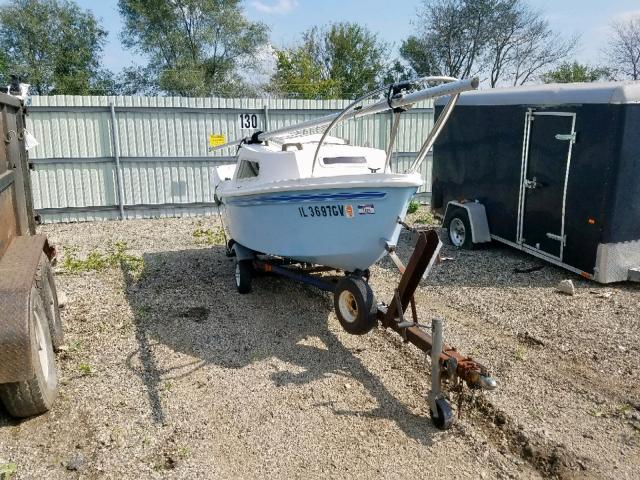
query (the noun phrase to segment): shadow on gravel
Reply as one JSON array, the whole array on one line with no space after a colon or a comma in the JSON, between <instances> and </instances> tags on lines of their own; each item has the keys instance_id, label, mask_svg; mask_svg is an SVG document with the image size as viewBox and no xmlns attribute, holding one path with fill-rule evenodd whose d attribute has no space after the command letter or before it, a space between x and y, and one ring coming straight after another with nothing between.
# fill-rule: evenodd
<instances>
[{"instance_id":1,"label":"shadow on gravel","mask_svg":"<svg viewBox=\"0 0 640 480\"><path fill-rule=\"evenodd\" d=\"M22 419L18 419L11 417L2 404L0 400L0 431L4 428L11 427L15 427L21 423Z\"/></svg>"},{"instance_id":2,"label":"shadow on gravel","mask_svg":"<svg viewBox=\"0 0 640 480\"><path fill-rule=\"evenodd\" d=\"M333 306L328 297L314 289L275 277L256 277L253 282L253 292L247 295L238 295L233 280L233 263L225 254L223 246L209 249L201 249L145 254L143 272L138 279L132 278L123 267L127 299L135 315L135 334L140 348L129 355L129 367L140 375L146 387L155 422L161 424L166 420L161 401L163 383L167 377L176 378L183 377L208 364L214 364L225 368L238 369L267 358L276 358L303 368L303 373L279 372L271 374L271 380L278 386L309 383L327 376L339 375L359 381L378 402L376 410L350 411L333 410L336 415L359 415L393 420L409 436L424 444L431 445L431 436L436 432L428 418L414 414L385 388L339 340L327 327L327 319ZM161 368L154 350L165 347L184 353L201 360L172 371ZM308 337L317 337L327 346L326 350L299 343Z\"/></svg>"},{"instance_id":3,"label":"shadow on gravel","mask_svg":"<svg viewBox=\"0 0 640 480\"><path fill-rule=\"evenodd\" d=\"M457 249L449 244L444 229L437 228L438 235L443 243L441 255L445 260L436 265L427 281L428 285L443 286L493 288L555 288L561 280L571 279L577 288L583 288L592 290L603 289L611 289L640 292L640 283L623 283L604 285L585 279L579 275L523 252L495 241L488 244L478 245L472 250ZM408 262L413 247L410 233L404 230L398 243L398 254L404 262ZM397 268L387 256L378 263L380 267L397 273Z\"/></svg>"}]
</instances>

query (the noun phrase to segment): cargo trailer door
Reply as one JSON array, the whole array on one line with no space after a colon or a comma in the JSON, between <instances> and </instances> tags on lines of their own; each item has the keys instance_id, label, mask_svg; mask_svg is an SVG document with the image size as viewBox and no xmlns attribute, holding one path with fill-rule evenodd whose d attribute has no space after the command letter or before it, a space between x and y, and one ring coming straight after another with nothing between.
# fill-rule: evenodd
<instances>
[{"instance_id":1,"label":"cargo trailer door","mask_svg":"<svg viewBox=\"0 0 640 480\"><path fill-rule=\"evenodd\" d=\"M562 261L564 247L566 243L565 228L565 213L566 193L572 148L575 138L575 128L576 114L571 112L537 112L530 109L526 114L521 177L518 235L518 243L525 249Z\"/></svg>"}]
</instances>

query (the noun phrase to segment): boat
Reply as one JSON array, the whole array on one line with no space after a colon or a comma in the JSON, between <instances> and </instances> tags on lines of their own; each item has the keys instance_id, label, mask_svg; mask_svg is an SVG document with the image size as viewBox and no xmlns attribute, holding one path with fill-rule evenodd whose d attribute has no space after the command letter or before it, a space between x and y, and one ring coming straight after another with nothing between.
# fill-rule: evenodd
<instances>
[{"instance_id":1,"label":"boat","mask_svg":"<svg viewBox=\"0 0 640 480\"><path fill-rule=\"evenodd\" d=\"M328 135L328 131L341 120L380 112L406 108L418 101L444 95L454 95L477 87L477 80L460 81L446 77L429 77L417 82L408 82L384 88L391 96L371 106L355 109L364 99L358 99L339 114L309 121L274 132L261 132L249 138L221 146L238 145L236 164L217 167L214 174L214 187L228 237L238 244L254 252L292 259L303 263L321 265L348 272L365 271L385 254L386 244L396 244L401 228L398 219L404 219L409 202L424 182L415 163L407 173L390 172L391 144L387 151L373 148L350 145L345 140ZM329 124L325 134L300 135L301 130ZM408 92L416 86L440 82L439 86ZM396 131L400 110L394 123ZM418 155L424 159L426 151Z\"/></svg>"},{"instance_id":2,"label":"boat","mask_svg":"<svg viewBox=\"0 0 640 480\"><path fill-rule=\"evenodd\" d=\"M337 315L347 330L357 334L367 332L375 322L376 301L368 285L369 269L397 243L409 203L424 182L418 170L454 108L460 93L478 88L478 78L461 80L450 77L427 77L378 88L350 103L343 111L269 132L256 132L252 136L224 144L214 149L238 147L235 164L216 167L214 174L215 198L228 242L228 253L236 257L235 283L240 294L251 291L251 279L260 259L266 257L303 268L324 268L344 272L344 279L334 289ZM401 114L417 102L441 96L450 97L407 172L391 172L390 163ZM390 111L394 112L388 150L352 145L345 140L330 135L332 128L340 122ZM322 134L308 132L325 127Z\"/></svg>"}]
</instances>

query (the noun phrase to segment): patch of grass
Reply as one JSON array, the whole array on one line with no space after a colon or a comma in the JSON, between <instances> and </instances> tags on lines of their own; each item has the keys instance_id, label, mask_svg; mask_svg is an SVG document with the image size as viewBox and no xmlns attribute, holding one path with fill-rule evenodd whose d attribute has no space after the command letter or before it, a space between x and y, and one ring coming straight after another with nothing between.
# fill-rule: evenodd
<instances>
[{"instance_id":1,"label":"patch of grass","mask_svg":"<svg viewBox=\"0 0 640 480\"><path fill-rule=\"evenodd\" d=\"M198 222L196 230L194 230L193 235L195 238L204 243L210 245L225 245L225 237L222 228L218 227L214 229L210 228L205 228L202 222Z\"/></svg>"},{"instance_id":2,"label":"patch of grass","mask_svg":"<svg viewBox=\"0 0 640 480\"><path fill-rule=\"evenodd\" d=\"M618 413L623 416L627 415L628 413L632 411L633 407L631 405L627 404L623 404L619 406L618 407Z\"/></svg>"},{"instance_id":3,"label":"patch of grass","mask_svg":"<svg viewBox=\"0 0 640 480\"><path fill-rule=\"evenodd\" d=\"M69 345L69 352L73 352L73 353L81 351L83 348L83 341L81 340L74 340L76 341L72 341Z\"/></svg>"},{"instance_id":4,"label":"patch of grass","mask_svg":"<svg viewBox=\"0 0 640 480\"><path fill-rule=\"evenodd\" d=\"M95 372L94 371L91 365L87 363L83 362L82 362L78 365L78 369L83 376L87 376L91 375Z\"/></svg>"},{"instance_id":5,"label":"patch of grass","mask_svg":"<svg viewBox=\"0 0 640 480\"><path fill-rule=\"evenodd\" d=\"M191 452L191 450L190 448L186 446L183 446L178 448L177 452L180 457L185 458L189 456Z\"/></svg>"},{"instance_id":6,"label":"patch of grass","mask_svg":"<svg viewBox=\"0 0 640 480\"><path fill-rule=\"evenodd\" d=\"M150 306L146 305L145 305L138 307L135 311L136 315L139 317L143 318L147 316L151 311L151 310Z\"/></svg>"},{"instance_id":7,"label":"patch of grass","mask_svg":"<svg viewBox=\"0 0 640 480\"><path fill-rule=\"evenodd\" d=\"M435 220L432 213L428 210L424 210L415 218L414 223L419 224L434 224Z\"/></svg>"},{"instance_id":8,"label":"patch of grass","mask_svg":"<svg viewBox=\"0 0 640 480\"><path fill-rule=\"evenodd\" d=\"M17 465L14 463L7 463L5 464L0 464L0 480L9 480L11 479L13 475L17 473Z\"/></svg>"},{"instance_id":9,"label":"patch of grass","mask_svg":"<svg viewBox=\"0 0 640 480\"><path fill-rule=\"evenodd\" d=\"M163 386L163 390L168 392L171 391L171 390L173 386L172 382L168 381L165 381Z\"/></svg>"},{"instance_id":10,"label":"patch of grass","mask_svg":"<svg viewBox=\"0 0 640 480\"><path fill-rule=\"evenodd\" d=\"M599 418L604 417L605 419L608 415L604 410L596 408L592 408L588 410L588 414L594 417Z\"/></svg>"},{"instance_id":11,"label":"patch of grass","mask_svg":"<svg viewBox=\"0 0 640 480\"><path fill-rule=\"evenodd\" d=\"M514 355L515 360L519 361L523 361L524 360L526 355L526 351L524 347L520 346L515 350Z\"/></svg>"},{"instance_id":12,"label":"patch of grass","mask_svg":"<svg viewBox=\"0 0 640 480\"><path fill-rule=\"evenodd\" d=\"M65 247L64 258L62 264L65 271L69 273L75 273L93 271L102 271L108 268L123 266L126 271L134 273L139 273L144 266L144 261L142 257L132 255L126 252L128 247L126 243L119 241L112 244L108 244L105 253L94 249L83 259L79 258L77 254L77 248L72 246Z\"/></svg>"},{"instance_id":13,"label":"patch of grass","mask_svg":"<svg viewBox=\"0 0 640 480\"><path fill-rule=\"evenodd\" d=\"M420 206L419 202L415 200L411 200L408 206L407 213L412 214L418 211L418 210Z\"/></svg>"}]
</instances>

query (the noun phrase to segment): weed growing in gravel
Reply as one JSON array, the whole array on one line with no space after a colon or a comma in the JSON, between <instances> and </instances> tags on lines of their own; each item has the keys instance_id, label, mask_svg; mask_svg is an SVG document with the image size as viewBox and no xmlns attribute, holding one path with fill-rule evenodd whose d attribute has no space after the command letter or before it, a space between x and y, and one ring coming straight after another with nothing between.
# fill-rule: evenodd
<instances>
[{"instance_id":1,"label":"weed growing in gravel","mask_svg":"<svg viewBox=\"0 0 640 480\"><path fill-rule=\"evenodd\" d=\"M83 376L88 376L93 374L94 372L92 367L88 363L82 362L78 365L78 368L80 372Z\"/></svg>"},{"instance_id":2,"label":"weed growing in gravel","mask_svg":"<svg viewBox=\"0 0 640 480\"><path fill-rule=\"evenodd\" d=\"M515 350L514 354L514 358L519 361L521 361L525 359L525 355L526 351L525 351L524 347L520 346Z\"/></svg>"},{"instance_id":3,"label":"weed growing in gravel","mask_svg":"<svg viewBox=\"0 0 640 480\"><path fill-rule=\"evenodd\" d=\"M429 211L423 211L415 218L414 223L419 224L434 224L435 220L432 213Z\"/></svg>"},{"instance_id":4,"label":"weed growing in gravel","mask_svg":"<svg viewBox=\"0 0 640 480\"><path fill-rule=\"evenodd\" d=\"M127 243L119 241L108 245L105 254L97 250L93 250L83 259L78 258L77 253L77 248L71 246L65 247L63 263L62 264L65 271L69 273L76 273L90 271L100 271L122 265L128 272L139 273L142 269L144 265L144 260L140 257L126 253L127 247Z\"/></svg>"},{"instance_id":5,"label":"weed growing in gravel","mask_svg":"<svg viewBox=\"0 0 640 480\"><path fill-rule=\"evenodd\" d=\"M17 465L14 463L8 463L4 464L0 464L0 480L10 480L13 475L17 473Z\"/></svg>"},{"instance_id":6,"label":"weed growing in gravel","mask_svg":"<svg viewBox=\"0 0 640 480\"><path fill-rule=\"evenodd\" d=\"M407 213L412 214L418 211L418 210L420 206L419 202L412 200L409 204L408 206Z\"/></svg>"},{"instance_id":7,"label":"weed growing in gravel","mask_svg":"<svg viewBox=\"0 0 640 480\"><path fill-rule=\"evenodd\" d=\"M225 243L225 239L223 230L219 227L214 229L209 229L205 228L202 222L198 220L196 229L193 233L193 236L200 241L209 245L222 245Z\"/></svg>"},{"instance_id":8,"label":"weed growing in gravel","mask_svg":"<svg viewBox=\"0 0 640 480\"><path fill-rule=\"evenodd\" d=\"M177 452L180 457L185 458L189 456L191 452L191 450L189 447L183 446L178 448Z\"/></svg>"}]
</instances>

